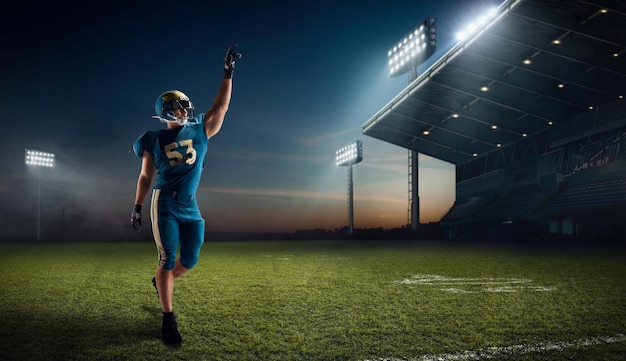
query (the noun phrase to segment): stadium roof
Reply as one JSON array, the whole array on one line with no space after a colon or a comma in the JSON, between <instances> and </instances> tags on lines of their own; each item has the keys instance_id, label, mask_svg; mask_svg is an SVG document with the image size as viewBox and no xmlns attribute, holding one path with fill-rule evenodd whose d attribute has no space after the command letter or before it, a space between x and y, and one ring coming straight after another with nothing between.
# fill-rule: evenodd
<instances>
[{"instance_id":1,"label":"stadium roof","mask_svg":"<svg viewBox=\"0 0 626 361\"><path fill-rule=\"evenodd\" d=\"M622 0L509 0L502 4L493 18L456 45L413 81L391 101L363 125L363 134L458 165L529 136L544 131L549 127L626 95L626 3Z\"/></svg>"}]
</instances>

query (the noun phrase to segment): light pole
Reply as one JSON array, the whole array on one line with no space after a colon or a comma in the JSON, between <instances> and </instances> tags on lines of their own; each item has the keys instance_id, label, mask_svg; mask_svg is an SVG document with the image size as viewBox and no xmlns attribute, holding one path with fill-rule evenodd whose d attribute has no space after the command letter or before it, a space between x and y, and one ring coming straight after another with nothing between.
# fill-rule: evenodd
<instances>
[{"instance_id":1,"label":"light pole","mask_svg":"<svg viewBox=\"0 0 626 361\"><path fill-rule=\"evenodd\" d=\"M348 209L349 231L350 237L353 233L354 226L353 219L353 165L362 161L363 157L362 142L358 140L348 145L343 147L336 151L336 162L337 166L348 166Z\"/></svg>"},{"instance_id":2,"label":"light pole","mask_svg":"<svg viewBox=\"0 0 626 361\"><path fill-rule=\"evenodd\" d=\"M54 167L55 163L55 155L51 153L28 149L25 149L25 164L29 166L34 166L38 168L38 200L37 223L36 239L40 242L41 236L41 181L42 175L41 170L43 167L50 168Z\"/></svg>"}]
</instances>

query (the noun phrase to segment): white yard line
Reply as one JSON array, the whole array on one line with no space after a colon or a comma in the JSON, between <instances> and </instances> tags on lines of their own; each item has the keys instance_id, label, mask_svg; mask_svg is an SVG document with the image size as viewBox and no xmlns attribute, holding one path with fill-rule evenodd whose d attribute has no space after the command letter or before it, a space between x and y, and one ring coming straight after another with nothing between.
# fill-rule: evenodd
<instances>
[{"instance_id":1,"label":"white yard line","mask_svg":"<svg viewBox=\"0 0 626 361\"><path fill-rule=\"evenodd\" d=\"M540 292L551 291L555 291L557 287L549 287L533 285L534 280L523 278L459 278L436 275L415 275L410 278L397 281L393 283L414 286L438 286L440 290L455 293L508 293L524 291ZM481 286L482 290L475 290L476 286ZM473 286L473 288L467 288Z\"/></svg>"},{"instance_id":2,"label":"white yard line","mask_svg":"<svg viewBox=\"0 0 626 361\"><path fill-rule=\"evenodd\" d=\"M364 361L461 361L490 359L505 356L510 356L549 351L563 351L566 349L608 344L626 341L626 335L622 334L618 334L614 336L604 336L567 341L548 342L535 344L506 346L502 347L492 347L476 350L461 351L436 355L423 355L412 358L383 357L363 360Z\"/></svg>"}]
</instances>

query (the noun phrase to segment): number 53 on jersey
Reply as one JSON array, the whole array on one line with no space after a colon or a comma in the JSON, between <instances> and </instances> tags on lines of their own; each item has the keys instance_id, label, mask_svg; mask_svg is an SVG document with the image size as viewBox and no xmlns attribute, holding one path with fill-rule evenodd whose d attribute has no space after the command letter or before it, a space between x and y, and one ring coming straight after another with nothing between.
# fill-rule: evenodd
<instances>
[{"instance_id":1,"label":"number 53 on jersey","mask_svg":"<svg viewBox=\"0 0 626 361\"><path fill-rule=\"evenodd\" d=\"M193 147L193 143L192 139L188 139L180 141L171 143L165 146L164 149L166 154L169 159L169 164L172 166L177 166L185 163L190 165L195 163L196 159L196 151ZM185 152L184 156L181 152Z\"/></svg>"}]
</instances>

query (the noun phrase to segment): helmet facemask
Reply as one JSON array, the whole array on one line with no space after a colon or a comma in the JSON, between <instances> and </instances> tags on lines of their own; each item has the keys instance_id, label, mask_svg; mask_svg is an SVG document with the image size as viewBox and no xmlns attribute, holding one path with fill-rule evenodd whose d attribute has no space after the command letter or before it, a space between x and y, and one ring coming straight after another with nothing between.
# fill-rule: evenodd
<instances>
[{"instance_id":1,"label":"helmet facemask","mask_svg":"<svg viewBox=\"0 0 626 361\"><path fill-rule=\"evenodd\" d=\"M158 115L152 117L164 123L174 123L182 126L186 124L188 120L193 118L193 112L194 108L192 103L186 95L179 91L171 91L163 93L157 100L156 109ZM186 111L186 115L182 117L177 117L175 113L176 108Z\"/></svg>"}]
</instances>

